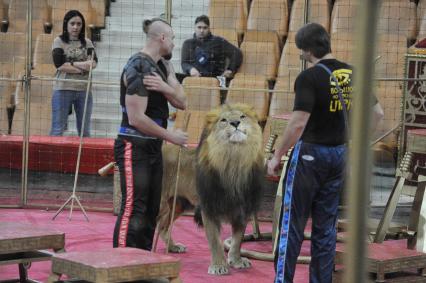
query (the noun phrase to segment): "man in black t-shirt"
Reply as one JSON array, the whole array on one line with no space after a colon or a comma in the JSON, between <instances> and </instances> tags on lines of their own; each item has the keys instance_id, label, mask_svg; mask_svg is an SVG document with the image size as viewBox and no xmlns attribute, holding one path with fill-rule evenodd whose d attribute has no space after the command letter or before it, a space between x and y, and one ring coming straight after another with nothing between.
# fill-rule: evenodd
<instances>
[{"instance_id":1,"label":"man in black t-shirt","mask_svg":"<svg viewBox=\"0 0 426 283\"><path fill-rule=\"evenodd\" d=\"M340 193L343 186L347 147L347 120L345 116L352 106L352 68L347 64L334 59L331 53L329 35L320 24L310 23L301 28L296 35L296 45L302 52L303 58L314 65L300 73L295 82L295 99L293 112L282 138L278 143L273 157L268 163L268 175L274 175L282 157L294 145L283 186L283 207L291 209L281 209L279 243L275 252L276 258L276 276L275 283L293 282L296 264L303 240L304 229L310 214L312 218L310 282L331 283L336 241L336 223ZM375 99L373 107L373 119L372 123L373 129L384 115L382 109Z\"/></svg>"},{"instance_id":2,"label":"man in black t-shirt","mask_svg":"<svg viewBox=\"0 0 426 283\"><path fill-rule=\"evenodd\" d=\"M144 20L144 31L147 36L147 42L144 48L138 53L130 57L121 74L120 103L122 110L122 121L114 149L115 159L120 171L122 198L121 208L115 225L113 241L113 247L134 247L151 251L161 196L161 189L163 171L161 149L163 139L180 146L187 142L187 134L179 130L173 131L167 130L168 102L178 109L184 109L186 105L186 99L182 87L177 81L172 65L163 58L169 58L174 46L173 42L174 34L169 24L160 19Z\"/></svg>"}]
</instances>

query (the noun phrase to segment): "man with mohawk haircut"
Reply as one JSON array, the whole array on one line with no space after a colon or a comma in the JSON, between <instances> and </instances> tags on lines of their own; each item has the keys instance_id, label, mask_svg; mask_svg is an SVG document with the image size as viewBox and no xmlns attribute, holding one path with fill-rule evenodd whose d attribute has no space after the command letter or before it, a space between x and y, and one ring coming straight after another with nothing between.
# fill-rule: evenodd
<instances>
[{"instance_id":1,"label":"man with mohawk haircut","mask_svg":"<svg viewBox=\"0 0 426 283\"><path fill-rule=\"evenodd\" d=\"M173 131L167 129L167 121L169 114L168 103L179 109L186 109L186 99L182 87L177 80L172 64L166 59L170 59L174 45L173 41L174 35L172 28L168 23L160 19L144 20L143 29L147 37L146 45L141 51L131 56L124 68L121 76L120 103L122 110L122 121L114 149L115 159L120 171L122 198L121 208L115 225L113 243L113 247L134 247L147 250L151 250L161 198L163 167L162 154L161 150L163 139L177 145L184 145L187 141L187 134L179 130Z\"/></svg>"}]
</instances>

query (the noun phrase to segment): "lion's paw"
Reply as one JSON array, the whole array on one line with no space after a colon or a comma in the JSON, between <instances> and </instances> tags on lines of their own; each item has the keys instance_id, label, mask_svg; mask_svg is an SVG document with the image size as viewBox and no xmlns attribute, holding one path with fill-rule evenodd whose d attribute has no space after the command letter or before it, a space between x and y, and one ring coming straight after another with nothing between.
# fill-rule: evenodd
<instances>
[{"instance_id":1,"label":"lion's paw","mask_svg":"<svg viewBox=\"0 0 426 283\"><path fill-rule=\"evenodd\" d=\"M249 268L251 267L251 263L247 258L243 257L236 259L234 259L228 258L228 264L234 268L239 269L244 269Z\"/></svg>"},{"instance_id":2,"label":"lion's paw","mask_svg":"<svg viewBox=\"0 0 426 283\"><path fill-rule=\"evenodd\" d=\"M186 251L186 246L182 244L178 243L177 243L173 245L170 245L169 248L169 252L174 253L185 253Z\"/></svg>"},{"instance_id":3,"label":"lion's paw","mask_svg":"<svg viewBox=\"0 0 426 283\"><path fill-rule=\"evenodd\" d=\"M217 275L225 275L229 273L229 269L227 265L210 265L208 269L208 274Z\"/></svg>"}]
</instances>

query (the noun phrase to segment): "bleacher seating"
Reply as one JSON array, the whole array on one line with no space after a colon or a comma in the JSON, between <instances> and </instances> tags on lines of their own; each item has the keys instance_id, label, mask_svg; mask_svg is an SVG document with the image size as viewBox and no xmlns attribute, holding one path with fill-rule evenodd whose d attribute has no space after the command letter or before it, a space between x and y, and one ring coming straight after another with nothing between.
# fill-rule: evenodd
<instances>
[{"instance_id":1,"label":"bleacher seating","mask_svg":"<svg viewBox=\"0 0 426 283\"><path fill-rule=\"evenodd\" d=\"M295 37L294 33L289 33L288 37L283 49L280 61L278 67L278 73L274 89L277 90L284 91L277 93L273 93L271 99L270 115L274 115L284 113L280 111L285 111L289 110L288 104L293 102L293 88L295 80L298 75L302 69L302 62L300 58L301 51L296 47L294 39Z\"/></svg>"},{"instance_id":2,"label":"bleacher seating","mask_svg":"<svg viewBox=\"0 0 426 283\"><path fill-rule=\"evenodd\" d=\"M417 25L418 31L417 40L419 41L424 38L426 37L426 1L424 0L419 0L417 8Z\"/></svg>"},{"instance_id":3,"label":"bleacher seating","mask_svg":"<svg viewBox=\"0 0 426 283\"><path fill-rule=\"evenodd\" d=\"M27 32L27 0L9 0L8 11L8 15L9 25L8 32ZM31 9L32 25L32 33L35 38L39 34L44 33L45 29L44 27L46 23L51 23L51 17L50 10L48 5L47 0L39 0L35 1L31 1L32 5Z\"/></svg>"},{"instance_id":4,"label":"bleacher seating","mask_svg":"<svg viewBox=\"0 0 426 283\"><path fill-rule=\"evenodd\" d=\"M283 49L278 67L278 76L281 77L288 77L290 71L294 69L298 70L299 72L301 69L301 60L300 58L301 52L297 47L295 43L295 35L294 33L290 33L285 44Z\"/></svg>"},{"instance_id":5,"label":"bleacher seating","mask_svg":"<svg viewBox=\"0 0 426 283\"><path fill-rule=\"evenodd\" d=\"M246 29L247 25L247 19L248 13L247 4L246 0L211 0L209 3L208 15L210 19L210 27L213 29L235 29L241 36Z\"/></svg>"},{"instance_id":6,"label":"bleacher seating","mask_svg":"<svg viewBox=\"0 0 426 283\"><path fill-rule=\"evenodd\" d=\"M212 77L186 77L183 81L183 85L187 99L187 108L191 110L195 110L208 111L215 107L219 106L220 100L219 82L216 78Z\"/></svg>"},{"instance_id":7,"label":"bleacher seating","mask_svg":"<svg viewBox=\"0 0 426 283\"><path fill-rule=\"evenodd\" d=\"M234 29L222 29L216 28L218 29L213 29L212 32L213 35L219 36L225 39L237 47L239 46L239 39L237 31Z\"/></svg>"},{"instance_id":8,"label":"bleacher seating","mask_svg":"<svg viewBox=\"0 0 426 283\"><path fill-rule=\"evenodd\" d=\"M39 65L46 64L50 64L53 68L52 47L53 41L55 36L52 34L40 34L37 38L35 43L33 61L33 67L37 69Z\"/></svg>"},{"instance_id":9,"label":"bleacher seating","mask_svg":"<svg viewBox=\"0 0 426 283\"><path fill-rule=\"evenodd\" d=\"M354 60L354 47L355 41L354 37L355 35L356 34L343 31L338 31L331 34L331 48L334 55L336 59L352 64L354 63L353 58Z\"/></svg>"},{"instance_id":10,"label":"bleacher seating","mask_svg":"<svg viewBox=\"0 0 426 283\"><path fill-rule=\"evenodd\" d=\"M247 30L255 30L259 32L269 32L273 31L278 33L280 41L287 35L288 27L288 5L287 0L254 0L251 2L251 6L247 22Z\"/></svg>"},{"instance_id":11,"label":"bleacher seating","mask_svg":"<svg viewBox=\"0 0 426 283\"><path fill-rule=\"evenodd\" d=\"M409 0L382 0L379 15L377 28L378 34L400 34L404 35L409 40L414 40L416 37L416 7L415 3Z\"/></svg>"},{"instance_id":12,"label":"bleacher seating","mask_svg":"<svg viewBox=\"0 0 426 283\"><path fill-rule=\"evenodd\" d=\"M305 14L305 0L210 0L207 14L211 17L211 27L214 34L225 38L236 46L240 45L243 55L243 62L232 83L230 92L232 97L232 88L253 75L257 77L262 76L262 81L276 81L273 89L281 91L271 95L270 114L278 114L282 111L291 111L292 107L294 81L302 68L299 56L300 52L295 45L294 38L296 31L303 25ZM426 36L426 0L419 0L417 8L413 0L382 0L378 20L377 55L381 56L375 67L376 77L401 78L404 74L404 55L406 51L406 40L421 39ZM51 44L55 36L62 32L63 15L70 9L79 9L85 17L87 27L105 27L105 0L34 0L32 9L33 43L34 52L32 73L37 76L52 76L55 72L51 56ZM356 9L357 0L310 0L309 5L308 22L318 22L330 31L332 50L337 59L353 64ZM10 23L8 33L0 33L0 64L3 68L0 75L15 78L24 71L24 59L26 55L26 37L24 33L26 29L26 0L0 0L0 19L8 18ZM187 78L183 83L188 96L189 110L208 110L220 103L220 90L203 89L195 87L218 87L218 81L214 78ZM399 109L399 100L402 94L401 83L387 83L388 87L382 86L378 88L379 98L386 99L386 105L390 107L391 103L396 103L395 109ZM45 103L51 95L50 84L32 81L32 98L34 103ZM10 104L10 100L16 92L16 82L2 82L0 87L2 111L1 121L4 121L4 104ZM400 110L389 110L385 107L386 120L398 120L394 115ZM47 22L53 22L53 34L44 34L43 25ZM17 109L18 116L22 104ZM24 99L21 93L18 99Z\"/></svg>"},{"instance_id":13,"label":"bleacher seating","mask_svg":"<svg viewBox=\"0 0 426 283\"><path fill-rule=\"evenodd\" d=\"M230 84L226 100L227 103L244 103L253 106L258 116L260 122L265 122L268 115L269 107L269 100L268 81L262 76L252 76L248 75L246 76L240 76L233 79Z\"/></svg>"},{"instance_id":14,"label":"bleacher seating","mask_svg":"<svg viewBox=\"0 0 426 283\"><path fill-rule=\"evenodd\" d=\"M271 97L269 114L270 116L277 115L284 113L292 112L293 108L294 100L294 90L293 92L294 81L284 77L277 77L277 79L273 90L278 91L273 93Z\"/></svg>"},{"instance_id":15,"label":"bleacher seating","mask_svg":"<svg viewBox=\"0 0 426 283\"><path fill-rule=\"evenodd\" d=\"M251 75L262 76L269 80L274 80L276 76L277 72L277 66L280 58L276 56L279 54L278 47L275 43L271 42L259 42L243 41L240 48L242 51L243 57L243 61L235 77L242 76Z\"/></svg>"},{"instance_id":16,"label":"bleacher seating","mask_svg":"<svg viewBox=\"0 0 426 283\"><path fill-rule=\"evenodd\" d=\"M330 27L330 31L331 35L336 32L349 33L353 33L355 25L357 2L356 0L336 0L333 7L331 18Z\"/></svg>"},{"instance_id":17,"label":"bleacher seating","mask_svg":"<svg viewBox=\"0 0 426 283\"><path fill-rule=\"evenodd\" d=\"M313 22L321 24L328 32L330 23L330 5L328 0L310 0L309 5L308 22ZM295 33L302 27L304 23L305 13L305 0L295 0L292 5L290 16L289 27L289 33Z\"/></svg>"},{"instance_id":18,"label":"bleacher seating","mask_svg":"<svg viewBox=\"0 0 426 283\"><path fill-rule=\"evenodd\" d=\"M94 9L93 18L94 25L97 27L105 27L105 20L106 12L105 7L106 9L106 4L105 2L110 0L91 0L91 7Z\"/></svg>"},{"instance_id":19,"label":"bleacher seating","mask_svg":"<svg viewBox=\"0 0 426 283\"><path fill-rule=\"evenodd\" d=\"M3 2L4 1L0 1L0 25L2 24L1 22L6 19L7 19L6 14L4 10L5 9L4 6L5 6Z\"/></svg>"},{"instance_id":20,"label":"bleacher seating","mask_svg":"<svg viewBox=\"0 0 426 283\"><path fill-rule=\"evenodd\" d=\"M205 117L208 111L196 110L189 110L183 111L179 110L177 113L175 122L174 127L176 129L184 129L185 127L184 122L185 124L185 115L189 115L188 128L187 127L188 139L188 145L196 145L198 144L203 130Z\"/></svg>"},{"instance_id":21,"label":"bleacher seating","mask_svg":"<svg viewBox=\"0 0 426 283\"><path fill-rule=\"evenodd\" d=\"M21 77L18 75L23 73L25 69L25 56L26 52L25 45L25 39L26 37L24 33L15 33L9 32L7 33L0 33L0 44L1 48L0 57L0 76L11 79L18 79ZM14 81L0 81L0 132L6 134L8 130L8 124L7 109L10 108L18 102L18 97L15 96L15 91L18 84Z\"/></svg>"},{"instance_id":22,"label":"bleacher seating","mask_svg":"<svg viewBox=\"0 0 426 283\"><path fill-rule=\"evenodd\" d=\"M376 64L376 76L383 78L383 77L390 78L402 78L404 74L404 57L407 51L406 38L405 34L380 34L377 39L377 55L381 56L378 60Z\"/></svg>"},{"instance_id":23,"label":"bleacher seating","mask_svg":"<svg viewBox=\"0 0 426 283\"><path fill-rule=\"evenodd\" d=\"M244 41L247 42L272 42L277 48L275 49L276 53L275 55L277 57L275 58L279 58L280 54L279 55L282 44L282 41L281 41L277 32L275 31L265 31L251 30L247 30L244 35Z\"/></svg>"}]
</instances>

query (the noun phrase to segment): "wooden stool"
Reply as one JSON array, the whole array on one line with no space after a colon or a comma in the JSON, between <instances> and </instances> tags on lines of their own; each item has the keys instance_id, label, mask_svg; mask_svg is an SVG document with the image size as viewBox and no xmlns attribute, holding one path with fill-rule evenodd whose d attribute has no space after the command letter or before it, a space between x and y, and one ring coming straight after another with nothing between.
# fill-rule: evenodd
<instances>
[{"instance_id":1,"label":"wooden stool","mask_svg":"<svg viewBox=\"0 0 426 283\"><path fill-rule=\"evenodd\" d=\"M0 265L13 264L19 264L19 282L35 282L27 278L27 270L32 262L50 260L52 254L44 249L52 249L56 252L64 251L65 237L65 233L56 231L48 227L30 224L14 223L0 223Z\"/></svg>"},{"instance_id":2,"label":"wooden stool","mask_svg":"<svg viewBox=\"0 0 426 283\"><path fill-rule=\"evenodd\" d=\"M97 283L123 282L147 279L169 278L171 283L182 283L179 277L180 265L180 260L170 256L152 253L144 250L133 248L110 248L100 251L94 251L70 252L61 254L57 254L52 257L52 270L47 283L52 283L58 280L62 274L66 275L72 278L76 278L87 281Z\"/></svg>"},{"instance_id":3,"label":"wooden stool","mask_svg":"<svg viewBox=\"0 0 426 283\"><path fill-rule=\"evenodd\" d=\"M376 274L376 282L426 282L426 254L409 249L401 248L401 244L395 244L396 242L405 240L392 241L390 240L382 243L372 243L368 244L367 269L368 272ZM407 272L417 268L418 275L409 275L409 281L407 277L402 277L390 279L385 279L385 275L387 274L399 272ZM343 258L345 253L343 245L337 245L336 249L335 264L343 264Z\"/></svg>"}]
</instances>

